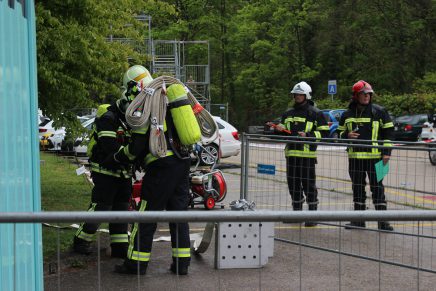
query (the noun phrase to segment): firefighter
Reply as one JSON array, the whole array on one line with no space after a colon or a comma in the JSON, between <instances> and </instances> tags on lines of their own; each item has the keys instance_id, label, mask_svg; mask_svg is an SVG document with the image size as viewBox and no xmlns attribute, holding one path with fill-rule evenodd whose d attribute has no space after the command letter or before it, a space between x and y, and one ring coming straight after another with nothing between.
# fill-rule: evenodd
<instances>
[{"instance_id":1,"label":"firefighter","mask_svg":"<svg viewBox=\"0 0 436 291\"><path fill-rule=\"evenodd\" d=\"M130 137L129 129L125 121L125 111L131 101L131 97L124 95L112 105L106 104L99 106L95 120L94 127L88 146L88 153L91 170L91 174L94 185L92 192L91 203L88 211L127 211L129 207L129 200L131 195L132 187L131 171L130 166L110 163L111 158L119 149L123 145L127 144ZM128 243L127 223L110 223L109 227L111 246L111 257L125 258L127 253ZM74 237L73 248L75 252L86 254L91 254L91 242L100 224L94 223L82 223ZM127 91L137 90L127 83L132 79L140 83L144 86L152 80L150 75L147 69L141 66L134 66L127 71L125 75L123 84Z\"/></svg>"},{"instance_id":2,"label":"firefighter","mask_svg":"<svg viewBox=\"0 0 436 291\"><path fill-rule=\"evenodd\" d=\"M317 210L318 203L316 183L315 164L317 163L316 156L316 145L312 144L288 143L285 149L288 188L292 199L293 210L299 211L303 209L303 202L307 202L309 211L313 211ZM324 137L328 137L329 127L322 112L316 107L311 99L311 88L305 81L295 84L290 93L293 94L294 104L293 108L285 112L281 118L281 123L277 127L278 131L288 130L292 136L299 137L312 137L318 140ZM315 222L306 222L304 226L309 227L316 226Z\"/></svg>"},{"instance_id":3,"label":"firefighter","mask_svg":"<svg viewBox=\"0 0 436 291\"><path fill-rule=\"evenodd\" d=\"M189 177L190 161L189 156L180 157L180 151L176 152L179 139L174 124L173 119L168 109L166 116L164 128L168 149L165 157L157 158L152 155L149 150L150 127L132 131L131 143L119 151L114 157L115 162L126 164L138 159L145 161L145 174L143 178L139 211L156 211L167 210L171 211L182 210L187 210L189 201ZM145 275L150 258L154 233L157 227L157 223L135 223L131 235L127 257L122 265L115 266L115 273ZM180 275L187 275L190 262L190 248L189 227L188 223L169 223L171 237L172 253L172 263L169 269L174 273ZM182 99L187 99L186 92L183 86L175 83L167 88L168 98L174 91L181 92L180 96L170 96Z\"/></svg>"},{"instance_id":4,"label":"firefighter","mask_svg":"<svg viewBox=\"0 0 436 291\"><path fill-rule=\"evenodd\" d=\"M393 132L393 123L387 111L382 107L371 102L374 92L370 84L365 81L361 80L354 84L352 88L353 96L347 111L342 116L338 128L340 138L352 140L368 140L372 141L372 145L379 145L376 140L384 140L383 146L393 146L390 142ZM387 165L391 154L391 149L387 148L353 147L349 146L347 150L349 159L349 173L352 183L354 210L366 210L366 195L365 188L367 175L369 180L373 203L376 210L387 210L387 204L385 197L384 188L382 181L378 182L375 170L375 164L381 160ZM380 230L393 231L393 227L387 222L380 221L377 225ZM346 228L365 227L366 225L364 221L356 221L346 225Z\"/></svg>"}]
</instances>

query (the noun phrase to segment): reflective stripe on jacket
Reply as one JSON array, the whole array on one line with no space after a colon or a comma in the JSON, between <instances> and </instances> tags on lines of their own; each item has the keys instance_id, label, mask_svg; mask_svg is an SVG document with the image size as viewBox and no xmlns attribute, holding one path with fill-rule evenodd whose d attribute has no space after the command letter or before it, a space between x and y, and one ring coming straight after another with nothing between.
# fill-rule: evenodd
<instances>
[{"instance_id":1,"label":"reflective stripe on jacket","mask_svg":"<svg viewBox=\"0 0 436 291\"><path fill-rule=\"evenodd\" d=\"M329 130L328 124L322 112L307 101L304 105L296 105L282 115L281 123L284 125L287 130L291 131L291 136L298 136L298 132L305 132L307 137L315 137L317 141L328 136ZM307 158L316 158L316 145L312 143L311 144L293 143L287 143L285 150L285 156L289 156Z\"/></svg>"},{"instance_id":2,"label":"reflective stripe on jacket","mask_svg":"<svg viewBox=\"0 0 436 291\"><path fill-rule=\"evenodd\" d=\"M389 115L384 108L375 104L370 104L364 107L363 111L358 111L357 103L351 102L347 111L342 116L337 130L339 131L339 137L343 139L348 139L348 133L354 131L360 134L356 142L359 140L371 140L373 146L377 146L381 145L376 140L383 140L383 146L392 146L391 140L393 133L393 123ZM365 147L349 147L347 148L349 158L358 159L380 159L384 155L390 155L391 151L390 149L384 149Z\"/></svg>"}]
</instances>

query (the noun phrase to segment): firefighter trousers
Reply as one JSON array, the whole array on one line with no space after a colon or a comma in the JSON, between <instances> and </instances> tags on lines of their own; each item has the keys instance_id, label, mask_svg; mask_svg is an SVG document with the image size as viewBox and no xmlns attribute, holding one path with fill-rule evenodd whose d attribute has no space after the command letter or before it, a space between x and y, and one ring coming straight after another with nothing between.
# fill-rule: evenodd
<instances>
[{"instance_id":1,"label":"firefighter trousers","mask_svg":"<svg viewBox=\"0 0 436 291\"><path fill-rule=\"evenodd\" d=\"M142 182L141 199L140 207L139 211L154 211L169 210L167 211L187 210L189 201L189 179L190 159L184 160L180 159L175 156L170 156L158 159L150 164L147 169ZM127 258L132 261L136 261L145 265L149 262L152 246L153 238L157 225L156 223L135 223L132 231ZM188 223L169 223L171 237L172 253L173 260L177 261L177 263L183 262L188 265L190 260L190 247L189 228Z\"/></svg>"},{"instance_id":2,"label":"firefighter trousers","mask_svg":"<svg viewBox=\"0 0 436 291\"><path fill-rule=\"evenodd\" d=\"M88 211L127 211L129 207L129 200L131 196L132 188L132 183L131 178L124 178L116 177L99 173L93 172L92 177L94 185L92 192L91 203ZM128 223L109 223L109 230L111 238L111 243L123 243L127 245L128 241L128 237L127 233L128 227ZM91 241L93 237L100 225L99 223L82 223L75 236L86 241Z\"/></svg>"},{"instance_id":3,"label":"firefighter trousers","mask_svg":"<svg viewBox=\"0 0 436 291\"><path fill-rule=\"evenodd\" d=\"M306 200L309 206L309 210L316 210L318 202L318 197L317 199L318 192L316 186L316 177L315 170L316 158L307 158L295 157L289 156L291 157L286 157L287 167L287 181L289 190L292 200L294 210L301 210L304 200ZM304 192L306 199L304 197L303 192Z\"/></svg>"},{"instance_id":4,"label":"firefighter trousers","mask_svg":"<svg viewBox=\"0 0 436 291\"><path fill-rule=\"evenodd\" d=\"M384 187L382 181L378 182L377 183L377 179L375 169L375 165L380 159L349 159L349 173L352 183L353 197L353 201L356 207L365 208L366 198L366 193L365 189L366 185L366 177L368 176L369 181L370 185L370 189L372 193L372 199L376 210L385 210L387 206L384 191Z\"/></svg>"}]
</instances>

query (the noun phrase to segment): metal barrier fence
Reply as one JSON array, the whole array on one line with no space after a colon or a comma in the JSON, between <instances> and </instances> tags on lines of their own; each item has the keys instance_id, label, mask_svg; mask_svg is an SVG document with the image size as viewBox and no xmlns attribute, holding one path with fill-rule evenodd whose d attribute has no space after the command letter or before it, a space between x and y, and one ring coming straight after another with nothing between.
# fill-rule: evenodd
<instances>
[{"instance_id":1,"label":"metal barrier fence","mask_svg":"<svg viewBox=\"0 0 436 291\"><path fill-rule=\"evenodd\" d=\"M348 144L340 140L328 139L318 142L308 138L289 138L276 136L244 135L242 148L241 198L255 201L258 209L266 209L276 211L293 210L292 203L288 188L284 150L285 144L317 144L316 182L319 202L318 210L333 211L346 211L354 209L352 185L348 171L347 147L386 148L382 146L373 146L371 141L364 141L359 144ZM276 239L288 243L325 251L408 268L416 268L417 263L428 272L436 273L436 263L432 260L436 255L434 223L393 223L394 232L379 231L377 222L370 222L365 229L344 230L344 223L322 223L302 235L298 232L276 232ZM429 152L436 149L407 142L402 145L393 145L389 166L389 172L383 180L388 210L400 210L406 212L416 209L435 209L436 191L436 167L432 166L429 160ZM366 208L374 209L369 184L366 178ZM337 236L341 236L342 245L338 246ZM308 209L305 202L304 209ZM417 246L420 250L417 254Z\"/></svg>"},{"instance_id":2,"label":"metal barrier fence","mask_svg":"<svg viewBox=\"0 0 436 291\"><path fill-rule=\"evenodd\" d=\"M78 212L0 213L0 223L13 223L14 227L20 227L20 223L63 222L182 222L189 221L192 228L202 228L197 222L291 222L297 225L277 223L275 229L277 242L274 247L274 256L264 268L241 270L217 270L213 268L213 249L199 256L193 256L189 276L174 276L165 271L170 258L170 246L161 247L154 243L151 263L145 276L135 275L119 275L112 272L114 264L121 262L107 259L102 251L107 243L101 234L97 236L97 253L91 257L92 263L82 271L71 271L71 268L61 268L63 260L70 260L71 253L63 254L59 251L59 233L57 260L45 273L45 290L155 290L161 288L169 290L344 290L430 290L434 288L436 281L434 270L428 268L427 261L431 261L434 252L433 245L434 236L426 232L425 228L436 220L436 212L427 210L368 211L364 212L346 211L282 211L259 210L255 211L199 211L177 212ZM340 227L326 227L306 229L298 223L306 221L340 222L362 219L368 221L389 220L398 222L411 221L417 225L417 232L398 234L375 232L366 233L360 232L356 237L351 237ZM362 254L375 254L376 260L361 260L362 256L351 254L347 248L353 242L354 250L359 249ZM402 258L402 262L395 264L386 264L386 257ZM312 241L307 240L315 237L320 246L317 251L306 248L315 246ZM288 238L295 240L295 245L286 244ZM332 253L330 248L333 244L336 253ZM390 237L397 237L398 242L392 241ZM25 242L17 242L17 251L20 244Z\"/></svg>"}]
</instances>

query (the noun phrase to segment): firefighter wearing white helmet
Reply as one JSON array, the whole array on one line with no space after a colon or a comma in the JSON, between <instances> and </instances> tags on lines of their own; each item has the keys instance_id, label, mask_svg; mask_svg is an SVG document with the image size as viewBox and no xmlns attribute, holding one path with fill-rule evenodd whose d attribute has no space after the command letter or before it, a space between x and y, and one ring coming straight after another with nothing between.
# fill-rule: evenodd
<instances>
[{"instance_id":1,"label":"firefighter wearing white helmet","mask_svg":"<svg viewBox=\"0 0 436 291\"><path fill-rule=\"evenodd\" d=\"M318 201L317 194L315 168L316 160L316 145L312 142L317 141L324 137L328 137L329 127L322 112L316 108L311 100L312 88L305 82L303 81L296 84L291 91L294 101L294 106L283 114L281 118L281 124L276 128L283 134L290 135L296 137L307 137L316 139L308 139L309 144L304 144L291 142L286 145L285 151L285 155L287 163L287 181L289 190L292 200L293 209L297 211L302 210L304 201L308 203L308 209L313 211L317 209ZM306 222L304 226L309 227L315 226L316 222Z\"/></svg>"},{"instance_id":2,"label":"firefighter wearing white helmet","mask_svg":"<svg viewBox=\"0 0 436 291\"><path fill-rule=\"evenodd\" d=\"M305 82L303 81L301 82L296 84L291 91L292 94L300 94L305 95L306 99L309 100L311 99L311 95L312 91L311 87Z\"/></svg>"}]
</instances>

